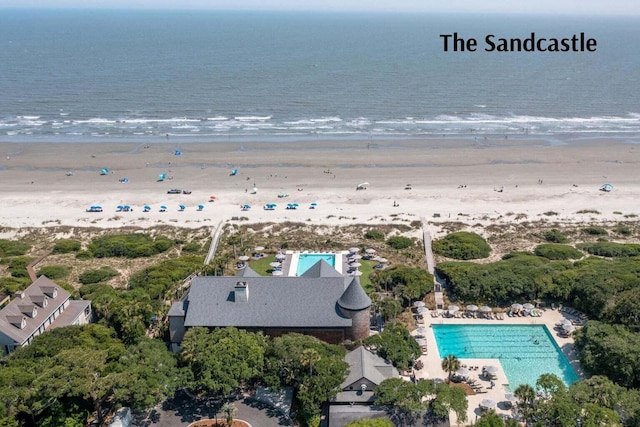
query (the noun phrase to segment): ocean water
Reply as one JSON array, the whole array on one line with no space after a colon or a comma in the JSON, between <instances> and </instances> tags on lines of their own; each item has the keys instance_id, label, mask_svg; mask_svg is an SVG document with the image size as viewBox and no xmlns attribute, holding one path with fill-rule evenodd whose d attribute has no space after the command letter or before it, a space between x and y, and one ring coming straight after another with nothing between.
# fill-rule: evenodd
<instances>
[{"instance_id":1,"label":"ocean water","mask_svg":"<svg viewBox=\"0 0 640 427\"><path fill-rule=\"evenodd\" d=\"M640 24L639 17L576 17L472 15L163 11L90 11L2 10L0 14L0 141L196 141L261 140L335 138L399 138L450 135L563 135L633 137L640 135ZM456 33L482 41L487 33L502 37L527 37L533 30L539 37L569 37L582 31L599 42L595 53L534 53L444 52L440 34Z\"/></svg>"}]
</instances>

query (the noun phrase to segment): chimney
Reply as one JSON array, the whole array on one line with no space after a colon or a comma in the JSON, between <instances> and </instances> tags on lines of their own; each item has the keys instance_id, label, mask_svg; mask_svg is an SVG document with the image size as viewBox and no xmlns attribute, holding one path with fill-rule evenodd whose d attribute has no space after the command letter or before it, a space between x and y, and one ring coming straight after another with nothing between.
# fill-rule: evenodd
<instances>
[{"instance_id":1,"label":"chimney","mask_svg":"<svg viewBox=\"0 0 640 427\"><path fill-rule=\"evenodd\" d=\"M24 291L17 291L14 296L15 296L16 299L24 299L25 295Z\"/></svg>"},{"instance_id":2,"label":"chimney","mask_svg":"<svg viewBox=\"0 0 640 427\"><path fill-rule=\"evenodd\" d=\"M235 286L234 288L235 298L235 302L247 302L248 300L249 294L248 285L246 281L238 281Z\"/></svg>"}]
</instances>

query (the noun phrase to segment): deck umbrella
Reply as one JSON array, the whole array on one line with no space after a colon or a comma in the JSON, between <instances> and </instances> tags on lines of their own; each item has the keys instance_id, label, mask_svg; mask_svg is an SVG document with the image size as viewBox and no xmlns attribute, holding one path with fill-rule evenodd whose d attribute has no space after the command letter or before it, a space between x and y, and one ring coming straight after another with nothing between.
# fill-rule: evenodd
<instances>
[{"instance_id":1,"label":"deck umbrella","mask_svg":"<svg viewBox=\"0 0 640 427\"><path fill-rule=\"evenodd\" d=\"M529 303L525 303L524 305L523 303L523 308L527 310L530 310L534 308L535 306L533 304Z\"/></svg>"},{"instance_id":2,"label":"deck umbrella","mask_svg":"<svg viewBox=\"0 0 640 427\"><path fill-rule=\"evenodd\" d=\"M466 306L466 310L474 312L478 310L478 306L476 305L471 304Z\"/></svg>"},{"instance_id":3,"label":"deck umbrella","mask_svg":"<svg viewBox=\"0 0 640 427\"><path fill-rule=\"evenodd\" d=\"M239 260L245 262L249 260L250 258L249 256L243 255L238 257Z\"/></svg>"},{"instance_id":4,"label":"deck umbrella","mask_svg":"<svg viewBox=\"0 0 640 427\"><path fill-rule=\"evenodd\" d=\"M523 309L523 305L518 303L515 303L511 305L511 309L512 308L516 310L521 310Z\"/></svg>"},{"instance_id":5,"label":"deck umbrella","mask_svg":"<svg viewBox=\"0 0 640 427\"><path fill-rule=\"evenodd\" d=\"M480 311L483 312L491 312L492 310L492 308L488 306L482 306L481 308L480 306Z\"/></svg>"},{"instance_id":6,"label":"deck umbrella","mask_svg":"<svg viewBox=\"0 0 640 427\"><path fill-rule=\"evenodd\" d=\"M497 406L497 402L492 399L486 398L482 400L480 404L480 407L484 409L495 409Z\"/></svg>"},{"instance_id":7,"label":"deck umbrella","mask_svg":"<svg viewBox=\"0 0 640 427\"><path fill-rule=\"evenodd\" d=\"M426 304L422 301L416 301L414 304L415 307L425 307Z\"/></svg>"},{"instance_id":8,"label":"deck umbrella","mask_svg":"<svg viewBox=\"0 0 640 427\"><path fill-rule=\"evenodd\" d=\"M452 312L456 312L460 310L460 307L456 305L449 305L448 307L448 311Z\"/></svg>"}]
</instances>

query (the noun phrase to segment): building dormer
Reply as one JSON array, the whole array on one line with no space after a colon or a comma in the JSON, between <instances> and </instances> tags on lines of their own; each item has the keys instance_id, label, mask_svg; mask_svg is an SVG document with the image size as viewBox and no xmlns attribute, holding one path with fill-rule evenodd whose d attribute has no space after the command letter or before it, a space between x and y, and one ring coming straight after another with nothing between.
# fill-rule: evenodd
<instances>
[{"instance_id":1,"label":"building dormer","mask_svg":"<svg viewBox=\"0 0 640 427\"><path fill-rule=\"evenodd\" d=\"M54 299L57 297L57 293L58 289L56 286L40 286L40 289L44 295L48 296L50 298Z\"/></svg>"},{"instance_id":2,"label":"building dormer","mask_svg":"<svg viewBox=\"0 0 640 427\"><path fill-rule=\"evenodd\" d=\"M48 303L48 298L47 296L43 294L44 295L34 295L30 296L31 301L36 305L42 308L43 308L47 307Z\"/></svg>"},{"instance_id":3,"label":"building dormer","mask_svg":"<svg viewBox=\"0 0 640 427\"><path fill-rule=\"evenodd\" d=\"M35 318L37 315L37 307L33 304L18 304L18 307L21 313L31 318Z\"/></svg>"},{"instance_id":4,"label":"building dormer","mask_svg":"<svg viewBox=\"0 0 640 427\"><path fill-rule=\"evenodd\" d=\"M26 318L23 314L22 316L18 315L7 315L7 321L14 326L20 329L24 329L26 326Z\"/></svg>"},{"instance_id":5,"label":"building dormer","mask_svg":"<svg viewBox=\"0 0 640 427\"><path fill-rule=\"evenodd\" d=\"M235 286L234 288L234 292L235 302L246 302L248 301L249 293L248 285L246 281L238 281Z\"/></svg>"}]
</instances>

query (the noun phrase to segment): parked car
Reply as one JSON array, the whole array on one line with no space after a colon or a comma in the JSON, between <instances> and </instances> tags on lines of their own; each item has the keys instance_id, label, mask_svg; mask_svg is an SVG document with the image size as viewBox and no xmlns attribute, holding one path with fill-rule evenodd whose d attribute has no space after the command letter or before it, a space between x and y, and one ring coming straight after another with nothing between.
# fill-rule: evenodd
<instances>
[{"instance_id":1,"label":"parked car","mask_svg":"<svg viewBox=\"0 0 640 427\"><path fill-rule=\"evenodd\" d=\"M190 194L193 192L190 190L186 190L186 189L181 192L184 194Z\"/></svg>"},{"instance_id":2,"label":"parked car","mask_svg":"<svg viewBox=\"0 0 640 427\"><path fill-rule=\"evenodd\" d=\"M171 189L166 193L171 194L181 194L182 192L182 190L178 189Z\"/></svg>"}]
</instances>

